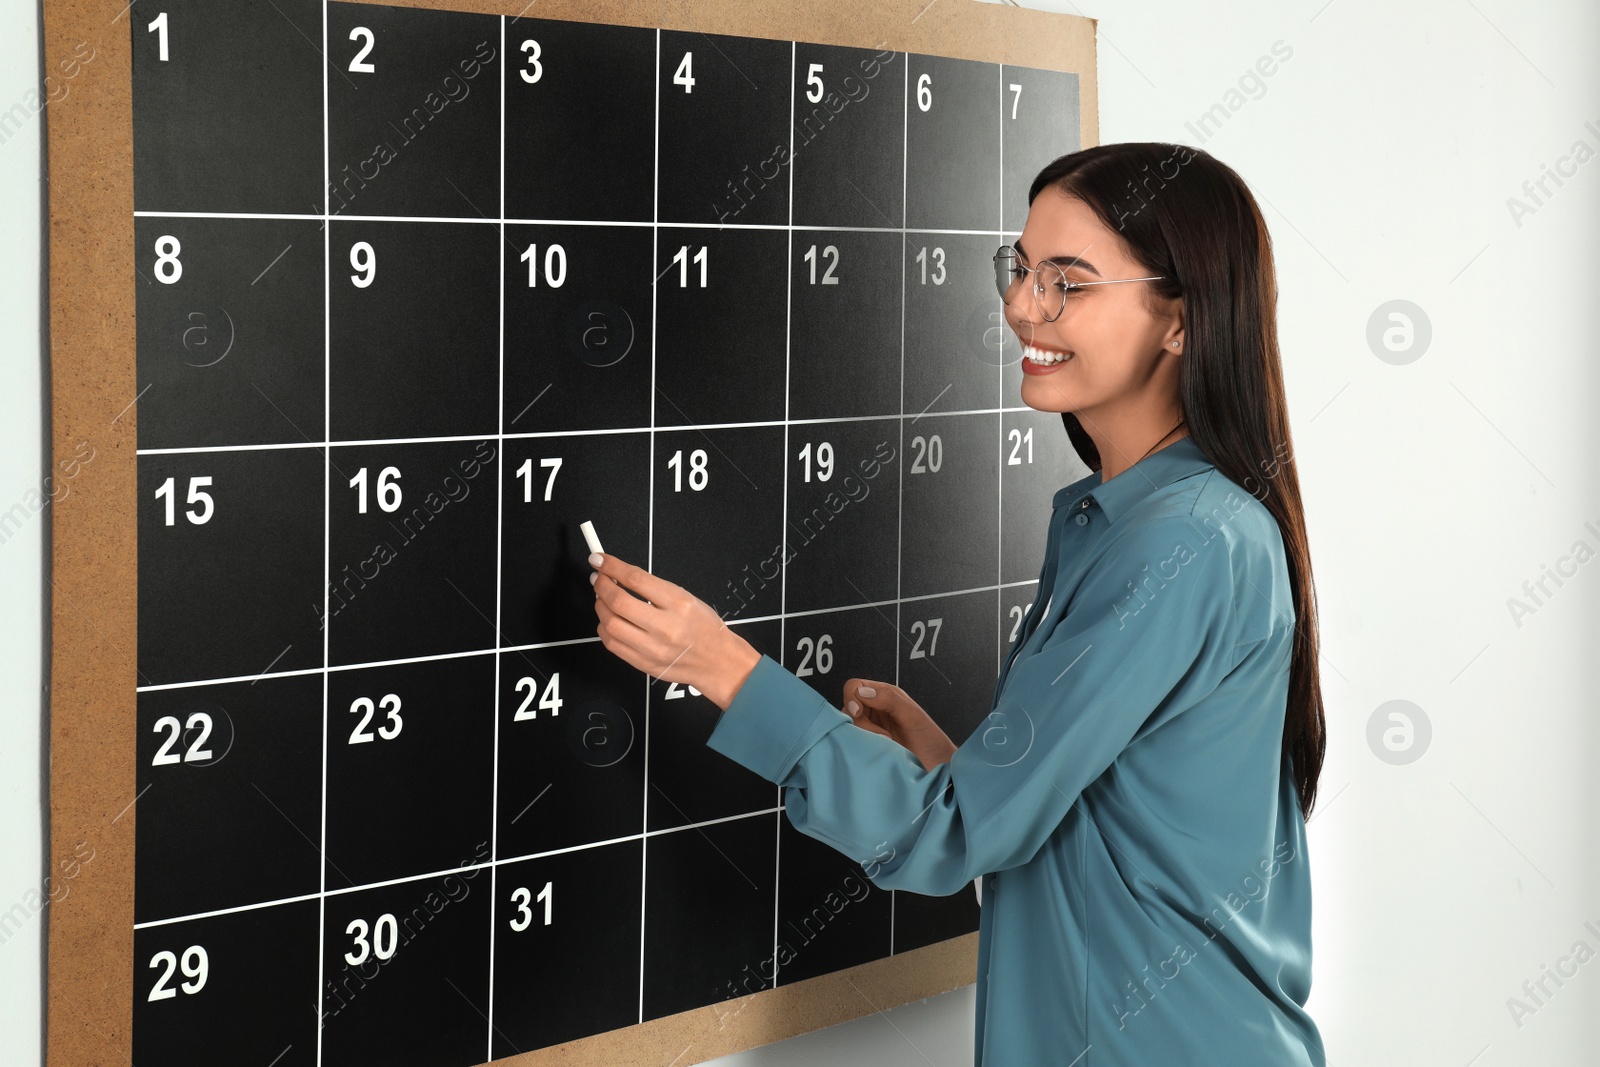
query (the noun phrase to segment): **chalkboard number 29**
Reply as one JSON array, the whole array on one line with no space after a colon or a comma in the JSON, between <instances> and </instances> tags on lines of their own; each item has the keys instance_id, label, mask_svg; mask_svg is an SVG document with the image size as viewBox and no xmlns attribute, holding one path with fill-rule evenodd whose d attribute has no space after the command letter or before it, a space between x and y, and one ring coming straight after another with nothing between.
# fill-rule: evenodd
<instances>
[{"instance_id":1,"label":"chalkboard number 29","mask_svg":"<svg viewBox=\"0 0 1600 1067\"><path fill-rule=\"evenodd\" d=\"M150 959L149 968L166 967L148 995L150 1002L177 997L178 989L169 987L168 983L179 969L189 980L181 983L182 991L188 994L198 993L205 985L208 975L208 959L206 951L202 946L193 945L184 950L181 959L170 950L159 951Z\"/></svg>"}]
</instances>

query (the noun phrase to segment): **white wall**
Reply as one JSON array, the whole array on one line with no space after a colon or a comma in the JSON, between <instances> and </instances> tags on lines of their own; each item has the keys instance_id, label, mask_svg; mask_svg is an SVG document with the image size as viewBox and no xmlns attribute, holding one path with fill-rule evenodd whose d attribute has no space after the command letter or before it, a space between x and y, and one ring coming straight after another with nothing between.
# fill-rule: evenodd
<instances>
[{"instance_id":1,"label":"white wall","mask_svg":"<svg viewBox=\"0 0 1600 1067\"><path fill-rule=\"evenodd\" d=\"M40 511L15 526L0 525L0 751L0 917L9 914L23 924L0 926L0 1060L23 1067L39 1062L42 1043L42 940L44 917L35 907L45 898L41 780L43 610L41 594L48 514ZM0 1L0 114L22 102L22 126L5 126L0 149L0 515L20 504L31 514L46 473L42 444L47 415L43 375L41 222L43 117L29 104L40 83L38 17L32 2Z\"/></svg>"},{"instance_id":2,"label":"white wall","mask_svg":"<svg viewBox=\"0 0 1600 1067\"><path fill-rule=\"evenodd\" d=\"M1600 732L1591 722L1600 613L1600 565L1562 562L1581 540L1600 553L1600 494L1596 474L1594 298L1600 278L1600 159L1585 162L1536 204L1522 190L1583 143L1600 153L1600 7L1578 0L1527 7L1504 0L1349 0L1073 3L1036 0L1030 5L1100 17L1102 139L1198 143L1240 171L1261 199L1276 242L1288 389L1320 595L1331 747L1310 838L1315 885L1315 981L1311 1005L1336 1065L1441 1067L1587 1063L1600 1043L1600 958L1562 964L1579 940L1600 954L1600 832L1586 815L1600 806ZM0 599L8 625L0 653L0 909L40 886L40 522L0 546ZM38 120L0 150L0 510L41 482ZM972 987L718 1062L733 1067L873 1062L881 1066L970 1064ZM0 947L0 1023L9 1064L37 1063L39 919ZM20 0L0 0L0 107L38 80L35 12ZM1431 724L1431 741L1413 763L1388 763L1368 741L1369 721L1390 700L1411 701ZM1369 321L1393 299L1417 305L1432 328L1428 349L1382 359L1368 343ZM1244 74L1280 40L1293 51L1270 78L1230 99ZM1237 109L1204 141L1186 125L1217 103ZM1537 604L1522 592L1548 565L1570 571ZM1535 1000L1522 990L1548 966L1573 972ZM1522 597L1534 611L1513 619L1509 597ZM1516 996L1532 1010L1514 1020L1507 999ZM1534 209L1514 219L1508 197Z\"/></svg>"}]
</instances>

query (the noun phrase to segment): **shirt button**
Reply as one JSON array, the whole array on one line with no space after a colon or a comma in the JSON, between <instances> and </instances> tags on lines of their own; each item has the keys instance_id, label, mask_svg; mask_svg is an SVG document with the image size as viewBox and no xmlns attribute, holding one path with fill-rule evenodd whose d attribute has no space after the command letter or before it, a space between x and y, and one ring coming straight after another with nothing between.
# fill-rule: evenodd
<instances>
[{"instance_id":1,"label":"shirt button","mask_svg":"<svg viewBox=\"0 0 1600 1067\"><path fill-rule=\"evenodd\" d=\"M1081 512L1075 516L1076 523L1081 526L1087 525L1089 520L1087 515Z\"/></svg>"}]
</instances>

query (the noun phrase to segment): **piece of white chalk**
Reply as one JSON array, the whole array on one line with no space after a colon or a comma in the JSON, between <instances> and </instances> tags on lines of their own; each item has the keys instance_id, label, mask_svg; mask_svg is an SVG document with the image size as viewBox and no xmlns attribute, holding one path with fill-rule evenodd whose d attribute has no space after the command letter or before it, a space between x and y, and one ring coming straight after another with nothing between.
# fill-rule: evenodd
<instances>
[{"instance_id":1,"label":"piece of white chalk","mask_svg":"<svg viewBox=\"0 0 1600 1067\"><path fill-rule=\"evenodd\" d=\"M592 521L586 520L580 524L580 528L591 552L603 554L604 552L594 527Z\"/></svg>"}]
</instances>

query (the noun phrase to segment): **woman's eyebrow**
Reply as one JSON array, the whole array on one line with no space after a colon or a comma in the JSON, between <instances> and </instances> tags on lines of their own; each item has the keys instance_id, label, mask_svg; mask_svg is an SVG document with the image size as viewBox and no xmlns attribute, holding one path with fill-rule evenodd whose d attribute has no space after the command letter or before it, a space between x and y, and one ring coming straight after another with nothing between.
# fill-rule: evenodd
<instances>
[{"instance_id":1,"label":"woman's eyebrow","mask_svg":"<svg viewBox=\"0 0 1600 1067\"><path fill-rule=\"evenodd\" d=\"M1075 256L1058 256L1050 257L1042 262L1054 263L1065 269L1079 267L1096 276L1100 277L1100 273L1088 260ZM1026 261L1027 256L1019 239L1013 246L1021 257Z\"/></svg>"}]
</instances>

